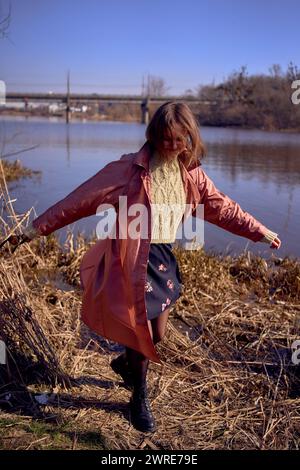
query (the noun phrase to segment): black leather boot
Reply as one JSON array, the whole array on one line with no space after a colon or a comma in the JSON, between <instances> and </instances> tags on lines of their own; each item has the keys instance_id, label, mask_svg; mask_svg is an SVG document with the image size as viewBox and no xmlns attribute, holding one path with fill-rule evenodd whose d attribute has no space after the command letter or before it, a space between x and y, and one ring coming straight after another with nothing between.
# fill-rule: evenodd
<instances>
[{"instance_id":1,"label":"black leather boot","mask_svg":"<svg viewBox=\"0 0 300 470\"><path fill-rule=\"evenodd\" d=\"M156 426L154 418L151 410L149 401L148 399L146 386L135 389L130 400L130 406L131 422L134 427L138 430L144 432L153 432L156 430Z\"/></svg>"},{"instance_id":2,"label":"black leather boot","mask_svg":"<svg viewBox=\"0 0 300 470\"><path fill-rule=\"evenodd\" d=\"M111 361L110 365L114 372L121 376L124 382L124 384L129 390L133 390L133 379L132 374L129 367L126 355L125 353L119 356Z\"/></svg>"}]
</instances>

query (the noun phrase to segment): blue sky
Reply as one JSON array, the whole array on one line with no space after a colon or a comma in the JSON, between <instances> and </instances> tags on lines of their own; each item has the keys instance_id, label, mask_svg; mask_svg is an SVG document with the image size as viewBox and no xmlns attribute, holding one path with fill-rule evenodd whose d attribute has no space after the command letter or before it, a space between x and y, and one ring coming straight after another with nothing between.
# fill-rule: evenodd
<instances>
[{"instance_id":1,"label":"blue sky","mask_svg":"<svg viewBox=\"0 0 300 470\"><path fill-rule=\"evenodd\" d=\"M122 93L141 93L142 77L150 74L164 78L171 94L178 94L202 84L219 83L231 73L246 64L249 73L267 73L271 64L278 63L285 69L291 60L300 67L300 43L299 36L300 2L294 0L97 0L0 0L0 13L6 14L10 2L12 10L9 38L0 38L0 80L5 80L8 91L65 91L67 69L71 74L71 92Z\"/></svg>"}]
</instances>

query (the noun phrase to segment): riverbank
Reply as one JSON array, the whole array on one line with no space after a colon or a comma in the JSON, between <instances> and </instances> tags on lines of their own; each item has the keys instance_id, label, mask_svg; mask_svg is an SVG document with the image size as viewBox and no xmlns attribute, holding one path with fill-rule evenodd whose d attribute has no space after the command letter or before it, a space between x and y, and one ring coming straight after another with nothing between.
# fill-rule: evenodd
<instances>
[{"instance_id":1,"label":"riverbank","mask_svg":"<svg viewBox=\"0 0 300 470\"><path fill-rule=\"evenodd\" d=\"M256 130L260 130L268 132L272 132L276 131L286 133L300 133L300 122L298 127L288 128L280 128L270 121L267 125L257 126L241 124L233 121L229 122L225 120L220 119L220 117L213 119L203 115L200 112L197 116L201 126L210 127L214 127L235 129ZM132 110L125 112L118 110L105 114L101 114L97 113L93 114L75 112L70 114L70 121L77 122L75 121L86 122L86 121L97 122L110 121L132 123L140 123L141 121L140 111L138 108L133 111ZM0 110L0 116L19 117L23 117L27 119L34 118L45 118L49 119L53 118L65 121L65 115L62 111L61 113L32 112L17 110Z\"/></svg>"},{"instance_id":2,"label":"riverbank","mask_svg":"<svg viewBox=\"0 0 300 470\"><path fill-rule=\"evenodd\" d=\"M125 115L119 113L105 114L97 114L99 113L92 114L75 112L70 114L70 121L93 121L98 122L107 121L130 122L140 122L140 118L137 114L133 116L129 114ZM59 119L65 122L65 113L61 112L57 113L39 112L30 112L18 110L9 110L11 111L0 110L0 116L19 117L23 117L27 119L34 118L43 118L52 119L50 118Z\"/></svg>"},{"instance_id":3,"label":"riverbank","mask_svg":"<svg viewBox=\"0 0 300 470\"><path fill-rule=\"evenodd\" d=\"M127 406L130 395L108 365L121 347L92 333L80 321L81 294L79 275L80 262L85 251L95 242L70 232L66 243L62 248L54 234L33 240L30 244L24 244L12 255L7 245L2 249L0 263L1 289L0 318L2 337L9 346L9 369L1 365L0 428L0 448L5 449L229 449L299 449L300 375L299 366L293 364L291 344L299 338L300 306L300 260L274 258L266 261L248 252L236 258L218 256L200 251L194 252L175 249L184 285L183 293L171 312L165 340L157 346L163 365L151 364L149 374L149 390L153 411L157 420L158 432L146 437L130 426Z\"/></svg>"}]
</instances>

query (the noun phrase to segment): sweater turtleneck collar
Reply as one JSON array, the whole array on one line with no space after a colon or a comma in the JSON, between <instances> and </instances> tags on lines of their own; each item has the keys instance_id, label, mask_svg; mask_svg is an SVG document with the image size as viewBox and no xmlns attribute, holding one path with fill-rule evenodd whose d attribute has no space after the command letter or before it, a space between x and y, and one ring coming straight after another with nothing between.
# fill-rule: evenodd
<instances>
[{"instance_id":1,"label":"sweater turtleneck collar","mask_svg":"<svg viewBox=\"0 0 300 470\"><path fill-rule=\"evenodd\" d=\"M171 169L176 168L179 166L178 159L178 155L177 157L168 159L161 156L157 150L154 150L150 158L150 165L151 169L159 167L166 169Z\"/></svg>"}]
</instances>

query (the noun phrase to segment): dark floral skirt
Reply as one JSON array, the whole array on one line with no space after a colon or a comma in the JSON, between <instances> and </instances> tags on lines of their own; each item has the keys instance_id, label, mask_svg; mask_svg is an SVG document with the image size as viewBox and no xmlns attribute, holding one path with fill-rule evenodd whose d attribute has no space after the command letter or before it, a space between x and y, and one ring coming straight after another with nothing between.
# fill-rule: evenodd
<instances>
[{"instance_id":1,"label":"dark floral skirt","mask_svg":"<svg viewBox=\"0 0 300 470\"><path fill-rule=\"evenodd\" d=\"M151 320L157 317L167 308L173 305L180 296L182 291L182 281L177 261L172 250L172 243L154 243L150 245L149 258L147 268L147 279L145 285L145 294L147 318Z\"/></svg>"}]
</instances>

